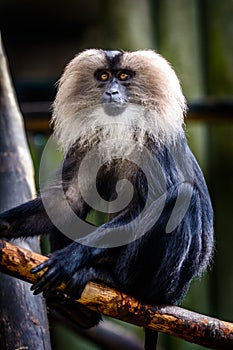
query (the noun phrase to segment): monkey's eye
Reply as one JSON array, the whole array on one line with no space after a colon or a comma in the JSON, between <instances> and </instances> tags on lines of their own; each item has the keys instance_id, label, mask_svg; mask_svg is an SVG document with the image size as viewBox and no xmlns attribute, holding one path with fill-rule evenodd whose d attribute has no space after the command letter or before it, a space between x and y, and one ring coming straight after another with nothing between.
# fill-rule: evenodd
<instances>
[{"instance_id":1,"label":"monkey's eye","mask_svg":"<svg viewBox=\"0 0 233 350\"><path fill-rule=\"evenodd\" d=\"M110 75L108 71L97 71L95 74L96 79L103 82L108 81L110 77Z\"/></svg>"},{"instance_id":2,"label":"monkey's eye","mask_svg":"<svg viewBox=\"0 0 233 350\"><path fill-rule=\"evenodd\" d=\"M133 72L132 72L128 70L124 70L122 71L118 71L116 75L117 78L121 81L126 81L131 78L133 77Z\"/></svg>"},{"instance_id":3,"label":"monkey's eye","mask_svg":"<svg viewBox=\"0 0 233 350\"><path fill-rule=\"evenodd\" d=\"M109 79L109 75L106 71L104 74L103 72L100 76L100 80L105 81Z\"/></svg>"},{"instance_id":4,"label":"monkey's eye","mask_svg":"<svg viewBox=\"0 0 233 350\"><path fill-rule=\"evenodd\" d=\"M118 78L122 81L126 81L129 77L130 76L126 73L120 73L118 76Z\"/></svg>"}]
</instances>

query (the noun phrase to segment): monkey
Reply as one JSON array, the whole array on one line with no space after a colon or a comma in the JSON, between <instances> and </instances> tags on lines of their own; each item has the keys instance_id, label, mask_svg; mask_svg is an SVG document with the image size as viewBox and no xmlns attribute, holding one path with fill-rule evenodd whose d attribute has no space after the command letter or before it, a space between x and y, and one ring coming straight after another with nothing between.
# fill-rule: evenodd
<instances>
[{"instance_id":1,"label":"monkey","mask_svg":"<svg viewBox=\"0 0 233 350\"><path fill-rule=\"evenodd\" d=\"M87 49L76 55L66 67L58 83L58 89L53 106L52 121L55 135L64 154L62 162L44 190L34 199L0 214L0 236L7 239L48 234L51 240L51 253L48 260L33 269L32 274L45 270L42 276L32 287L34 294L48 293L65 281L67 294L76 299L80 297L87 282L98 281L137 298L144 303L177 305L183 300L193 279L202 275L212 260L214 241L212 204L203 173L187 143L184 120L187 112L187 104L175 71L165 58L153 50L141 50L130 52L117 50ZM156 349L157 333L145 328L145 350ZM88 222L88 216L93 211L101 214L102 222L98 227ZM84 320L89 327L98 324L100 315L85 313L92 321Z\"/></svg>"}]
</instances>

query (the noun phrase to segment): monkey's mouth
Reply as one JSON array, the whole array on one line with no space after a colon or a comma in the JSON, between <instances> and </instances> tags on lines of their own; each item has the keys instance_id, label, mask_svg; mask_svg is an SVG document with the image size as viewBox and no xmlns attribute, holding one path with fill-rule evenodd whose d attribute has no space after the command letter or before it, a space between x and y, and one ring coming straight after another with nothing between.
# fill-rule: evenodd
<instances>
[{"instance_id":1,"label":"monkey's mouth","mask_svg":"<svg viewBox=\"0 0 233 350\"><path fill-rule=\"evenodd\" d=\"M125 110L127 106L127 103L125 102L117 102L111 101L111 102L103 104L103 108L105 113L109 116L113 116L113 117L121 115Z\"/></svg>"}]
</instances>

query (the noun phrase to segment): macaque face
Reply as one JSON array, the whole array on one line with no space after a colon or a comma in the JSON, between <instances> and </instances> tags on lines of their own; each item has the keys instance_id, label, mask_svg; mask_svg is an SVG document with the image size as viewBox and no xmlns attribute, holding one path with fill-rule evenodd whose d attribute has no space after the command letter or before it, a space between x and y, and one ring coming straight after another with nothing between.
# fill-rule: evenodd
<instances>
[{"instance_id":1,"label":"macaque face","mask_svg":"<svg viewBox=\"0 0 233 350\"><path fill-rule=\"evenodd\" d=\"M186 102L181 90L180 85L175 73L167 61L154 51L148 50L131 52L109 51L90 49L80 53L68 64L59 82L58 91L54 104L53 115L54 130L62 149L66 151L78 140L83 139L83 144L92 139L92 135L96 135L96 128L102 129L108 123L118 123L131 125L132 132L136 129L151 135L158 143L173 143L183 132L183 119L186 108ZM123 114L123 120L119 119ZM106 130L106 135L110 133Z\"/></svg>"}]
</instances>

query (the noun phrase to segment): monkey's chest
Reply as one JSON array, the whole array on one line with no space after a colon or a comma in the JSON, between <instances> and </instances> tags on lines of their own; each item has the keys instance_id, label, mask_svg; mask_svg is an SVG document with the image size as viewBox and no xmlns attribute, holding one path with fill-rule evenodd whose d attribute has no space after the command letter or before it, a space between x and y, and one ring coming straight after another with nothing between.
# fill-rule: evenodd
<instances>
[{"instance_id":1,"label":"monkey's chest","mask_svg":"<svg viewBox=\"0 0 233 350\"><path fill-rule=\"evenodd\" d=\"M101 197L107 201L111 201L115 200L121 194L132 190L132 188L128 186L131 184L134 192L136 189L136 175L139 170L137 166L128 161L124 160L116 160L110 164L103 166L97 174L96 183L97 190Z\"/></svg>"}]
</instances>

